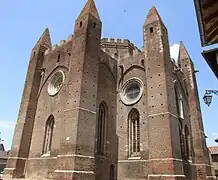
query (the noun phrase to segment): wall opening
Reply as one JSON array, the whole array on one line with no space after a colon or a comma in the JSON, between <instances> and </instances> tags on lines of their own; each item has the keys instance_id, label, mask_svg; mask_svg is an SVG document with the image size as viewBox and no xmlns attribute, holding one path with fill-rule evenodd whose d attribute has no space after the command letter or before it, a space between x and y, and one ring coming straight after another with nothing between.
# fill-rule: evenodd
<instances>
[{"instance_id":1,"label":"wall opening","mask_svg":"<svg viewBox=\"0 0 218 180\"><path fill-rule=\"evenodd\" d=\"M110 180L115 180L115 166L112 164L110 167Z\"/></svg>"},{"instance_id":2,"label":"wall opening","mask_svg":"<svg viewBox=\"0 0 218 180\"><path fill-rule=\"evenodd\" d=\"M47 154L50 153L51 149L52 142L53 132L55 122L54 117L55 116L51 115L46 122L45 129L44 139L43 148L43 154Z\"/></svg>"},{"instance_id":3,"label":"wall opening","mask_svg":"<svg viewBox=\"0 0 218 180\"><path fill-rule=\"evenodd\" d=\"M128 119L128 136L129 152L129 156L131 157L135 157L140 156L140 126L139 111L136 109L132 109L129 114Z\"/></svg>"},{"instance_id":4,"label":"wall opening","mask_svg":"<svg viewBox=\"0 0 218 180\"><path fill-rule=\"evenodd\" d=\"M153 33L153 27L150 27L150 33Z\"/></svg>"},{"instance_id":5,"label":"wall opening","mask_svg":"<svg viewBox=\"0 0 218 180\"><path fill-rule=\"evenodd\" d=\"M104 155L106 143L105 144L106 140L106 136L107 120L107 108L105 103L103 102L102 102L99 107L98 116L97 133L97 154L100 155Z\"/></svg>"},{"instance_id":6,"label":"wall opening","mask_svg":"<svg viewBox=\"0 0 218 180\"><path fill-rule=\"evenodd\" d=\"M60 54L58 54L57 62L60 62Z\"/></svg>"},{"instance_id":7,"label":"wall opening","mask_svg":"<svg viewBox=\"0 0 218 180\"><path fill-rule=\"evenodd\" d=\"M144 66L144 59L141 60L141 65Z\"/></svg>"}]
</instances>

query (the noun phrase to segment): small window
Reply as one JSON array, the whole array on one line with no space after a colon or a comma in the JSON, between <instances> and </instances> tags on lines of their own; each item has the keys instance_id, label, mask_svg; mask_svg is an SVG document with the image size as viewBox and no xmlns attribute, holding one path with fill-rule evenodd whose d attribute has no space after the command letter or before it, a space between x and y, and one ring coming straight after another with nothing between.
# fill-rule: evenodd
<instances>
[{"instance_id":1,"label":"small window","mask_svg":"<svg viewBox=\"0 0 218 180\"><path fill-rule=\"evenodd\" d=\"M214 154L210 155L212 156L212 161L214 162L218 162L218 154Z\"/></svg>"},{"instance_id":2,"label":"small window","mask_svg":"<svg viewBox=\"0 0 218 180\"><path fill-rule=\"evenodd\" d=\"M153 33L153 27L150 27L150 33Z\"/></svg>"},{"instance_id":3,"label":"small window","mask_svg":"<svg viewBox=\"0 0 218 180\"><path fill-rule=\"evenodd\" d=\"M184 139L181 127L179 125L179 133L180 141L181 155L182 159L185 159L185 148L184 144L184 142L185 144Z\"/></svg>"},{"instance_id":4,"label":"small window","mask_svg":"<svg viewBox=\"0 0 218 180\"><path fill-rule=\"evenodd\" d=\"M60 54L58 54L58 57L57 62L60 62Z\"/></svg>"},{"instance_id":5,"label":"small window","mask_svg":"<svg viewBox=\"0 0 218 180\"><path fill-rule=\"evenodd\" d=\"M141 65L144 66L144 59L141 60Z\"/></svg>"},{"instance_id":6,"label":"small window","mask_svg":"<svg viewBox=\"0 0 218 180\"><path fill-rule=\"evenodd\" d=\"M42 52L41 55L42 57L44 54L44 52Z\"/></svg>"},{"instance_id":7,"label":"small window","mask_svg":"<svg viewBox=\"0 0 218 180\"><path fill-rule=\"evenodd\" d=\"M110 180L115 180L115 167L116 166L112 165L110 167Z\"/></svg>"},{"instance_id":8,"label":"small window","mask_svg":"<svg viewBox=\"0 0 218 180\"><path fill-rule=\"evenodd\" d=\"M96 23L93 23L93 28L96 28Z\"/></svg>"},{"instance_id":9,"label":"small window","mask_svg":"<svg viewBox=\"0 0 218 180\"><path fill-rule=\"evenodd\" d=\"M185 152L186 158L186 160L189 160L190 158L190 147L189 149L190 146L189 141L190 143L190 138L189 131L187 126L185 126L185 144L186 150L185 148L186 154Z\"/></svg>"},{"instance_id":10,"label":"small window","mask_svg":"<svg viewBox=\"0 0 218 180\"><path fill-rule=\"evenodd\" d=\"M124 67L121 65L118 67L120 68L121 76L122 76L124 71Z\"/></svg>"},{"instance_id":11,"label":"small window","mask_svg":"<svg viewBox=\"0 0 218 180\"><path fill-rule=\"evenodd\" d=\"M80 27L82 27L82 21L80 21Z\"/></svg>"}]
</instances>

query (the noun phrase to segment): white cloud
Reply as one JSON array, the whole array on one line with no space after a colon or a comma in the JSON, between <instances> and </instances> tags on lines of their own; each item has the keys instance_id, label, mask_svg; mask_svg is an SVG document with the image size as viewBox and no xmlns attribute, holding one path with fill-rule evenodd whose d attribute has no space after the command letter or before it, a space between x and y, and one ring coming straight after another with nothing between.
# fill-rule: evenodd
<instances>
[{"instance_id":1,"label":"white cloud","mask_svg":"<svg viewBox=\"0 0 218 180\"><path fill-rule=\"evenodd\" d=\"M178 62L179 50L180 45L178 44L173 44L172 46L171 44L170 50L170 54L171 58L175 59L176 62Z\"/></svg>"}]
</instances>

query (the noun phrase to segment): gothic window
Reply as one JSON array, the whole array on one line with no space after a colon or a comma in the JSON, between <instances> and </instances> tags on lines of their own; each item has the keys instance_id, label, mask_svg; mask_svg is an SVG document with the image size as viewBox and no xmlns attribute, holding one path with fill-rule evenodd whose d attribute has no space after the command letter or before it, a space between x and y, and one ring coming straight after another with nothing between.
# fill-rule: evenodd
<instances>
[{"instance_id":1,"label":"gothic window","mask_svg":"<svg viewBox=\"0 0 218 180\"><path fill-rule=\"evenodd\" d=\"M54 117L52 114L48 119L46 123L45 129L44 142L43 147L43 151L44 155L46 153L50 153L51 150L52 140L54 126L55 120L54 122Z\"/></svg>"},{"instance_id":2,"label":"gothic window","mask_svg":"<svg viewBox=\"0 0 218 180\"><path fill-rule=\"evenodd\" d=\"M177 113L180 118L184 119L183 104L183 98L181 92L180 92L178 87L176 83L175 83L174 87L175 89L175 93L176 103Z\"/></svg>"},{"instance_id":3,"label":"gothic window","mask_svg":"<svg viewBox=\"0 0 218 180\"><path fill-rule=\"evenodd\" d=\"M185 148L186 146L185 150L186 160L189 160L190 154L190 147L189 149L190 146L189 141L190 143L190 138L189 131L187 126L185 126Z\"/></svg>"},{"instance_id":4,"label":"gothic window","mask_svg":"<svg viewBox=\"0 0 218 180\"><path fill-rule=\"evenodd\" d=\"M106 108L107 110L105 103L102 102L99 107L98 118L98 124L97 141L97 154L100 155L104 155L105 148L106 132L106 125L107 115Z\"/></svg>"},{"instance_id":5,"label":"gothic window","mask_svg":"<svg viewBox=\"0 0 218 180\"><path fill-rule=\"evenodd\" d=\"M129 155L132 156L139 156L140 150L140 129L139 114L138 110L134 109L130 112L129 116L128 129L129 133L128 131L129 141Z\"/></svg>"},{"instance_id":6,"label":"gothic window","mask_svg":"<svg viewBox=\"0 0 218 180\"><path fill-rule=\"evenodd\" d=\"M180 143L181 153L182 159L185 159L185 155L184 157L185 153L184 141L184 137L182 131L182 129L179 125L179 131Z\"/></svg>"},{"instance_id":7,"label":"gothic window","mask_svg":"<svg viewBox=\"0 0 218 180\"><path fill-rule=\"evenodd\" d=\"M115 169L114 165L111 165L110 168L110 180L115 180Z\"/></svg>"},{"instance_id":8,"label":"gothic window","mask_svg":"<svg viewBox=\"0 0 218 180\"><path fill-rule=\"evenodd\" d=\"M57 62L60 62L60 54L58 54Z\"/></svg>"}]
</instances>

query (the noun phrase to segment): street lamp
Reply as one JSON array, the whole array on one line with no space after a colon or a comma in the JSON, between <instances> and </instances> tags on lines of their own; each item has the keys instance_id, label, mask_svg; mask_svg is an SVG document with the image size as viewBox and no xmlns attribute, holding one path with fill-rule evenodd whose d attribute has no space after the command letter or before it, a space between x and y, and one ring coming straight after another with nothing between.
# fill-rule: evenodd
<instances>
[{"instance_id":1,"label":"street lamp","mask_svg":"<svg viewBox=\"0 0 218 180\"><path fill-rule=\"evenodd\" d=\"M206 105L210 106L210 105L212 101L212 94L214 94L218 95L218 90L206 90L205 94L204 95L203 99Z\"/></svg>"}]
</instances>

